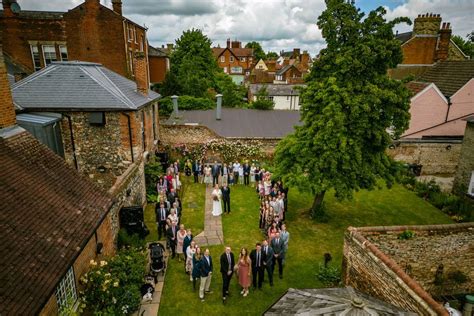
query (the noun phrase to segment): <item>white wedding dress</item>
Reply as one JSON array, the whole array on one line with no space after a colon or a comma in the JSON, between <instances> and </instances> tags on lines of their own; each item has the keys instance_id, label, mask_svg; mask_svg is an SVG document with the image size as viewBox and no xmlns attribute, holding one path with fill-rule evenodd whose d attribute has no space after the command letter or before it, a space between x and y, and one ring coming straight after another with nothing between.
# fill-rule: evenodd
<instances>
[{"instance_id":1,"label":"white wedding dress","mask_svg":"<svg viewBox=\"0 0 474 316\"><path fill-rule=\"evenodd\" d=\"M221 199L222 193L220 189L218 190L214 189L212 192L212 196L213 206L212 215L215 216L219 216L222 214L222 210ZM218 197L218 201L215 201L214 198L216 196Z\"/></svg>"}]
</instances>

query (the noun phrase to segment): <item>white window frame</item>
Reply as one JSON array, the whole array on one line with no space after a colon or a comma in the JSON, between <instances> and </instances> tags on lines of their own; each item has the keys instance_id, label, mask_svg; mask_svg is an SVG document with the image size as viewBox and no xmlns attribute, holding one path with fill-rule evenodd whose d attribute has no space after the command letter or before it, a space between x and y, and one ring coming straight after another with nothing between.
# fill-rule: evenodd
<instances>
[{"instance_id":1,"label":"white window frame","mask_svg":"<svg viewBox=\"0 0 474 316\"><path fill-rule=\"evenodd\" d=\"M56 289L55 294L58 306L57 308L66 307L68 300L68 294L73 301L72 303L74 305L77 300L77 290L74 272L73 266L71 266L62 279Z\"/></svg>"},{"instance_id":2,"label":"white window frame","mask_svg":"<svg viewBox=\"0 0 474 316\"><path fill-rule=\"evenodd\" d=\"M234 66L236 67L231 67L230 69L230 73L235 74L241 74L243 71L243 67L239 66Z\"/></svg>"},{"instance_id":3,"label":"white window frame","mask_svg":"<svg viewBox=\"0 0 474 316\"><path fill-rule=\"evenodd\" d=\"M41 65L41 57L39 49L37 45L30 45L31 56L32 58L34 69L36 71L40 70L42 68ZM34 56L35 52L37 54L38 60L37 60L39 64L38 67L35 62L35 58ZM36 52L34 51L35 49L36 51Z\"/></svg>"},{"instance_id":4,"label":"white window frame","mask_svg":"<svg viewBox=\"0 0 474 316\"><path fill-rule=\"evenodd\" d=\"M469 184L468 193L470 196L474 196L474 171L472 171L471 174L471 176Z\"/></svg>"},{"instance_id":5,"label":"white window frame","mask_svg":"<svg viewBox=\"0 0 474 316\"><path fill-rule=\"evenodd\" d=\"M246 58L245 57L241 57L240 60L241 62L245 62L246 60Z\"/></svg>"},{"instance_id":6,"label":"white window frame","mask_svg":"<svg viewBox=\"0 0 474 316\"><path fill-rule=\"evenodd\" d=\"M136 26L133 26L134 40L135 44L138 44L137 37L137 35Z\"/></svg>"},{"instance_id":7,"label":"white window frame","mask_svg":"<svg viewBox=\"0 0 474 316\"><path fill-rule=\"evenodd\" d=\"M143 52L144 50L144 40L142 35L139 37L141 37L140 40L140 51Z\"/></svg>"},{"instance_id":8,"label":"white window frame","mask_svg":"<svg viewBox=\"0 0 474 316\"><path fill-rule=\"evenodd\" d=\"M127 24L127 36L128 42L132 42L133 32L133 30L131 34L131 29L130 25Z\"/></svg>"},{"instance_id":9,"label":"white window frame","mask_svg":"<svg viewBox=\"0 0 474 316\"><path fill-rule=\"evenodd\" d=\"M220 61L222 63L226 62L225 61L225 56L221 56Z\"/></svg>"},{"instance_id":10,"label":"white window frame","mask_svg":"<svg viewBox=\"0 0 474 316\"><path fill-rule=\"evenodd\" d=\"M130 59L129 69L132 75L134 75L133 59L133 51L131 50L129 50L129 61Z\"/></svg>"},{"instance_id":11,"label":"white window frame","mask_svg":"<svg viewBox=\"0 0 474 316\"><path fill-rule=\"evenodd\" d=\"M224 73L228 73L227 68L228 67L224 67Z\"/></svg>"},{"instance_id":12,"label":"white window frame","mask_svg":"<svg viewBox=\"0 0 474 316\"><path fill-rule=\"evenodd\" d=\"M59 45L59 49L61 61L67 61L69 60L68 55L67 46L65 45ZM63 59L63 53L62 49L65 49L66 59Z\"/></svg>"},{"instance_id":13,"label":"white window frame","mask_svg":"<svg viewBox=\"0 0 474 316\"><path fill-rule=\"evenodd\" d=\"M233 56L229 56L231 57L229 58L230 62L234 62L234 57Z\"/></svg>"},{"instance_id":14,"label":"white window frame","mask_svg":"<svg viewBox=\"0 0 474 316\"><path fill-rule=\"evenodd\" d=\"M42 45L42 49L44 65L47 66L53 62L54 61L58 61L56 50L56 49L55 45ZM54 56L56 58L49 63L46 62L46 58L45 49L47 47L52 47L54 51ZM52 52L48 52L49 55Z\"/></svg>"}]
</instances>

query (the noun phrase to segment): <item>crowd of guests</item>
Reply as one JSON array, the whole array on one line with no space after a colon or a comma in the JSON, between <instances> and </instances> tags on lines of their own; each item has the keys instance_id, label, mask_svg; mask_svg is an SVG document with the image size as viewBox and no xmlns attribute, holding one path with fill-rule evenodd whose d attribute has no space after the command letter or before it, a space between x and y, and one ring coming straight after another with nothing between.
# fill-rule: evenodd
<instances>
[{"instance_id":1,"label":"crowd of guests","mask_svg":"<svg viewBox=\"0 0 474 316\"><path fill-rule=\"evenodd\" d=\"M233 275L237 275L238 283L242 289L240 293L244 297L248 295L251 285L255 289L261 289L266 275L270 286L273 286L274 269L278 265L278 278L283 279L283 269L289 241L289 234L284 223L287 206L287 199L288 189L279 181L273 181L270 172L246 161L242 165L238 162L226 164L204 164L199 161L192 162L188 160L184 164L184 172L186 176L194 175L194 182L209 185L222 185L226 188L231 185L239 183L246 185L255 185L257 195L260 200L260 214L259 227L265 235L263 241L257 243L250 253L245 247L241 248L237 259L228 245L220 258L220 270L223 280L222 299L225 304L229 292L229 288ZM178 195L181 187L179 160L169 166L166 170L166 176L160 177L157 185L158 199L155 210L159 239L166 235L167 245L172 254L172 258L176 258L184 263L184 270L189 276L195 291L199 281L199 297L203 302L206 294L211 293L210 287L214 265L209 249L201 249L194 241L191 229L186 229L184 225L179 223L182 213L182 205Z\"/></svg>"}]
</instances>

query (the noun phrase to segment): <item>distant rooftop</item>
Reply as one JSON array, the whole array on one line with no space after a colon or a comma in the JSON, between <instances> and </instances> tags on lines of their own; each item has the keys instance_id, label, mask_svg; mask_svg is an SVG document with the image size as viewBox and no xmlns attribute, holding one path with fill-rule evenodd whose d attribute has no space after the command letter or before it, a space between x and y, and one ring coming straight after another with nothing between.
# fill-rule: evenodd
<instances>
[{"instance_id":1,"label":"distant rooftop","mask_svg":"<svg viewBox=\"0 0 474 316\"><path fill-rule=\"evenodd\" d=\"M253 95L257 94L260 89L264 87L265 87L270 97L271 96L282 96L299 95L301 90L297 88L300 87L305 87L305 85L287 84L250 84L250 90Z\"/></svg>"},{"instance_id":2,"label":"distant rooftop","mask_svg":"<svg viewBox=\"0 0 474 316\"><path fill-rule=\"evenodd\" d=\"M158 57L167 57L168 55L167 51L163 48L156 48L150 45L148 47L148 54L149 56Z\"/></svg>"},{"instance_id":3,"label":"distant rooftop","mask_svg":"<svg viewBox=\"0 0 474 316\"><path fill-rule=\"evenodd\" d=\"M137 92L136 83L112 71L97 63L77 61L68 62L55 62L14 84L12 88L14 103L21 108L33 110L88 110L92 111L105 110L136 110L161 96L149 89L147 97Z\"/></svg>"}]
</instances>

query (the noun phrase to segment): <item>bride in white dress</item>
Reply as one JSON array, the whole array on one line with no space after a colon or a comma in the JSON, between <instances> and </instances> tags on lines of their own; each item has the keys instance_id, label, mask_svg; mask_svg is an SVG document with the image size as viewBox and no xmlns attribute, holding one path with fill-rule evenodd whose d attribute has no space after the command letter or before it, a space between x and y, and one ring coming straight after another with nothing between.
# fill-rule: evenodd
<instances>
[{"instance_id":1,"label":"bride in white dress","mask_svg":"<svg viewBox=\"0 0 474 316\"><path fill-rule=\"evenodd\" d=\"M222 213L221 199L222 193L217 184L216 184L214 189L212 192L212 196L213 206L212 215L215 216L220 216Z\"/></svg>"}]
</instances>

